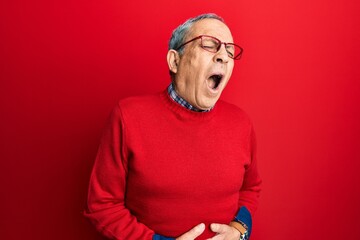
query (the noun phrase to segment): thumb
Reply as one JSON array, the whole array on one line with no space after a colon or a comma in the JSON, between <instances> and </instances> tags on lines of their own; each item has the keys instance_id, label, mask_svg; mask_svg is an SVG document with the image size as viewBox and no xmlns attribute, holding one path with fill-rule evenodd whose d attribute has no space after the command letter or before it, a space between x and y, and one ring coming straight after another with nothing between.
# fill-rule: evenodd
<instances>
[{"instance_id":1,"label":"thumb","mask_svg":"<svg viewBox=\"0 0 360 240\"><path fill-rule=\"evenodd\" d=\"M179 237L175 239L178 240L193 240L197 237L202 234L205 229L205 224L203 223L201 223Z\"/></svg>"}]
</instances>

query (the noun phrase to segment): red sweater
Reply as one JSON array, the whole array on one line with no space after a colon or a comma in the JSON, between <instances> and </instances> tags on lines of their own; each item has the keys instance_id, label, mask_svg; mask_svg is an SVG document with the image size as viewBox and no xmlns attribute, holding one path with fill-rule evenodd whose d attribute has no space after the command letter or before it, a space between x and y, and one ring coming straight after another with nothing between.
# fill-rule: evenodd
<instances>
[{"instance_id":1,"label":"red sweater","mask_svg":"<svg viewBox=\"0 0 360 240\"><path fill-rule=\"evenodd\" d=\"M177 237L203 221L207 226L205 231L198 239L205 239L214 235L209 228L209 223L229 223L233 218L241 206L246 206L253 215L256 208L261 181L258 175L256 164L254 132L246 114L235 106L220 100L210 112L193 112L174 102L165 91L156 95L129 98L120 101L113 113L103 135L91 177L88 198L88 209L86 214L103 234L112 239L151 239L154 233L169 237Z\"/></svg>"}]
</instances>

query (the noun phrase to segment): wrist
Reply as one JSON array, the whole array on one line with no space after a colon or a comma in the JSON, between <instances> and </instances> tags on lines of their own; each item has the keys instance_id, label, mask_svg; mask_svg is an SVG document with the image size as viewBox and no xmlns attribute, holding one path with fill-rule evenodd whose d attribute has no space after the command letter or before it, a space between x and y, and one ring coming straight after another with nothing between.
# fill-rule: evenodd
<instances>
[{"instance_id":1,"label":"wrist","mask_svg":"<svg viewBox=\"0 0 360 240\"><path fill-rule=\"evenodd\" d=\"M252 218L251 214L248 209L244 206L241 206L239 210L236 215L232 221L240 223L240 224L246 228L247 232L247 238L245 239L249 239L251 235L252 229Z\"/></svg>"},{"instance_id":2,"label":"wrist","mask_svg":"<svg viewBox=\"0 0 360 240\"><path fill-rule=\"evenodd\" d=\"M240 240L247 240L249 239L249 235L248 228L245 224L240 221L233 221L229 223L230 226L234 228L238 231L239 231L240 235Z\"/></svg>"}]
</instances>

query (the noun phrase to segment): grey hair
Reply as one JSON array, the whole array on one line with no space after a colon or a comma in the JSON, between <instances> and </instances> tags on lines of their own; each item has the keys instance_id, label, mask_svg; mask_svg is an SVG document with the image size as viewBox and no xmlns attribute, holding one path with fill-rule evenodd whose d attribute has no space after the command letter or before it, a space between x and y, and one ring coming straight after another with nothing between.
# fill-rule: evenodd
<instances>
[{"instance_id":1,"label":"grey hair","mask_svg":"<svg viewBox=\"0 0 360 240\"><path fill-rule=\"evenodd\" d=\"M219 16L213 13L206 13L208 14L203 14L189 19L175 29L172 33L172 35L169 41L168 50L172 49L177 50L181 55L183 51L183 48L178 49L184 42L186 38L189 31L193 25L195 23L203 19L215 19L220 21L224 23L224 19Z\"/></svg>"}]
</instances>

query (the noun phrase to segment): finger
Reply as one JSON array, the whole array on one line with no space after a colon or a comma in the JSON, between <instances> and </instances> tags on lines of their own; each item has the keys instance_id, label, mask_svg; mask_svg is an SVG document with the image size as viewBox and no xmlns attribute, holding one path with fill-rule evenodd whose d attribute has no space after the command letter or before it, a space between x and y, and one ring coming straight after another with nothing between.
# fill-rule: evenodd
<instances>
[{"instance_id":1,"label":"finger","mask_svg":"<svg viewBox=\"0 0 360 240\"><path fill-rule=\"evenodd\" d=\"M219 234L228 232L230 229L229 230L230 226L229 225L223 224L212 223L210 226L211 230L216 233L220 233Z\"/></svg>"},{"instance_id":2,"label":"finger","mask_svg":"<svg viewBox=\"0 0 360 240\"><path fill-rule=\"evenodd\" d=\"M223 234L219 234L211 238L207 239L208 240L224 240L225 239L225 235Z\"/></svg>"},{"instance_id":3,"label":"finger","mask_svg":"<svg viewBox=\"0 0 360 240\"><path fill-rule=\"evenodd\" d=\"M205 224L203 223L201 223L182 235L178 238L175 240L193 240L197 237L202 234L205 229Z\"/></svg>"}]
</instances>

